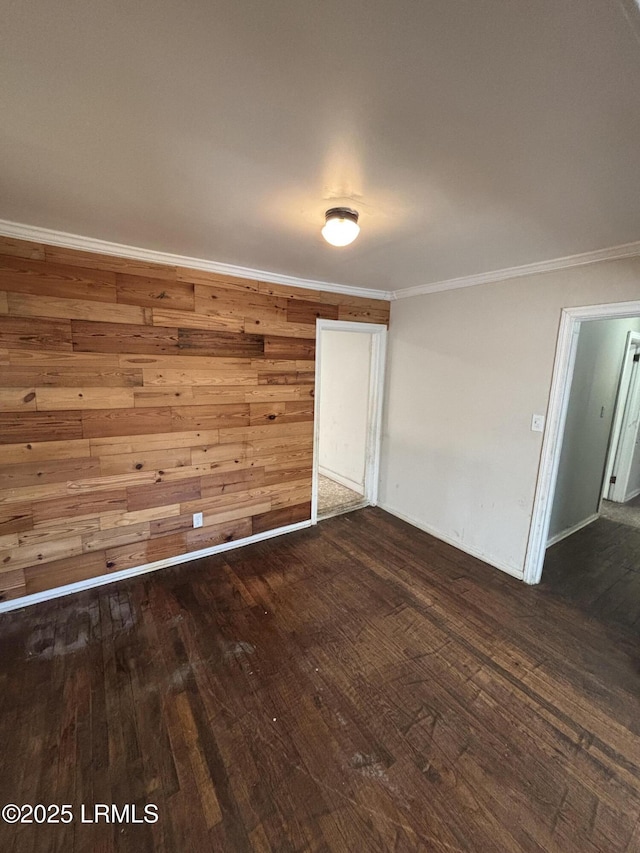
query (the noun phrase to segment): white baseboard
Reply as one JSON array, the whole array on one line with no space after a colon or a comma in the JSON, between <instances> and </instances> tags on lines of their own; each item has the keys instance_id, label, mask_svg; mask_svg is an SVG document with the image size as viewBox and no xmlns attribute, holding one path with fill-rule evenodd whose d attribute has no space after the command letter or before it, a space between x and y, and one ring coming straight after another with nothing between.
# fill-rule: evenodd
<instances>
[{"instance_id":1,"label":"white baseboard","mask_svg":"<svg viewBox=\"0 0 640 853\"><path fill-rule=\"evenodd\" d=\"M143 574L249 545L288 533L307 528L311 526L311 519L250 536L236 541L225 543L152 563L92 578L0 603L0 613L11 611L42 602Z\"/></svg>"},{"instance_id":2,"label":"white baseboard","mask_svg":"<svg viewBox=\"0 0 640 853\"><path fill-rule=\"evenodd\" d=\"M626 503L632 500L639 495L640 495L640 488L638 488L633 491L626 496L624 502Z\"/></svg>"},{"instance_id":3,"label":"white baseboard","mask_svg":"<svg viewBox=\"0 0 640 853\"><path fill-rule=\"evenodd\" d=\"M359 494L364 496L364 486L327 468L319 465L318 470L319 474L328 478L352 490Z\"/></svg>"},{"instance_id":4,"label":"white baseboard","mask_svg":"<svg viewBox=\"0 0 640 853\"><path fill-rule=\"evenodd\" d=\"M520 580L524 579L524 573L522 568L517 568L501 562L481 552L455 540L437 529L412 516L406 514L388 504L379 502L378 506L385 511L465 553L476 558L489 565L511 576Z\"/></svg>"},{"instance_id":5,"label":"white baseboard","mask_svg":"<svg viewBox=\"0 0 640 853\"><path fill-rule=\"evenodd\" d=\"M598 512L568 528L556 534L547 540L546 549L584 528L599 518Z\"/></svg>"}]
</instances>

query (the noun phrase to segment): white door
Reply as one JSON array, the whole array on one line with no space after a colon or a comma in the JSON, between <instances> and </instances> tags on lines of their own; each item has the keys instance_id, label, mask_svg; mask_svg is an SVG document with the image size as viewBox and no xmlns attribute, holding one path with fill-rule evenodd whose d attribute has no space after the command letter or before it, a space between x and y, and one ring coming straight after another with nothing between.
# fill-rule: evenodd
<instances>
[{"instance_id":1,"label":"white door","mask_svg":"<svg viewBox=\"0 0 640 853\"><path fill-rule=\"evenodd\" d=\"M627 358L632 361L625 372L629 375L626 397L620 400L619 404L623 409L621 425L616 447L611 449L614 454L612 472L607 496L610 501L624 502L635 496L640 488L640 449L639 445L640 407L640 343L629 347Z\"/></svg>"}]
</instances>

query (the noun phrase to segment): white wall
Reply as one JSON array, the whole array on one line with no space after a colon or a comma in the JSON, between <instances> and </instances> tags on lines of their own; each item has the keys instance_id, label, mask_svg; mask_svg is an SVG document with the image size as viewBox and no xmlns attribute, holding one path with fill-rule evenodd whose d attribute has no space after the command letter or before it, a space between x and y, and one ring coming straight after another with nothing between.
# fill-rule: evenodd
<instances>
[{"instance_id":1,"label":"white wall","mask_svg":"<svg viewBox=\"0 0 640 853\"><path fill-rule=\"evenodd\" d=\"M367 333L332 331L322 330L321 350L319 429L319 467L321 472L334 477L359 493L364 495L364 485L369 391L371 335Z\"/></svg>"},{"instance_id":2,"label":"white wall","mask_svg":"<svg viewBox=\"0 0 640 853\"><path fill-rule=\"evenodd\" d=\"M546 413L550 388L561 308L640 299L640 258L632 258L399 300L391 304L390 345L380 490L380 505L508 572L522 577L543 435L529 431L532 413Z\"/></svg>"},{"instance_id":3,"label":"white wall","mask_svg":"<svg viewBox=\"0 0 640 853\"><path fill-rule=\"evenodd\" d=\"M627 339L628 331L640 331L640 318L583 322L581 326L555 493L548 539L555 539L593 517L598 512L616 399Z\"/></svg>"}]
</instances>

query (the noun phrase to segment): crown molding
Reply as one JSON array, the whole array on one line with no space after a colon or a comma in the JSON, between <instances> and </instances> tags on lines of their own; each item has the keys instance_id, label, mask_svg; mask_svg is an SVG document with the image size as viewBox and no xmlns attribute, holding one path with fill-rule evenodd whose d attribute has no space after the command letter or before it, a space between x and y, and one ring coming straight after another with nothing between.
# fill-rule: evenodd
<instances>
[{"instance_id":1,"label":"crown molding","mask_svg":"<svg viewBox=\"0 0 640 853\"><path fill-rule=\"evenodd\" d=\"M469 287L537 274L557 271L604 261L628 258L640 255L640 240L622 245L556 259L514 267L421 285L393 291L391 295L392 300Z\"/></svg>"},{"instance_id":2,"label":"crown molding","mask_svg":"<svg viewBox=\"0 0 640 853\"><path fill-rule=\"evenodd\" d=\"M6 220L0 220L0 235L7 237L84 251L206 271L244 279L249 279L350 296L389 301L502 281L509 279L550 272L606 261L640 256L640 240L622 245L535 263L466 276L390 291L359 287L337 283L300 278L277 273L136 247Z\"/></svg>"},{"instance_id":3,"label":"crown molding","mask_svg":"<svg viewBox=\"0 0 640 853\"><path fill-rule=\"evenodd\" d=\"M302 278L234 265L125 245L55 230L0 219L0 235L7 237L84 251L145 261L154 263L191 268L239 278L248 279L351 296L389 301L393 298L391 292Z\"/></svg>"}]
</instances>

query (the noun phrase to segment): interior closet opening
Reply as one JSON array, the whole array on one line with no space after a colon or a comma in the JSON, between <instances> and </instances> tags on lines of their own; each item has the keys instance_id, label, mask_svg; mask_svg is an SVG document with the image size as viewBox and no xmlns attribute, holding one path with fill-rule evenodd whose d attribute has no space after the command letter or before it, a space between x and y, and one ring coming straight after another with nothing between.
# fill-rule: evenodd
<instances>
[{"instance_id":1,"label":"interior closet opening","mask_svg":"<svg viewBox=\"0 0 640 853\"><path fill-rule=\"evenodd\" d=\"M318 320L317 334L314 469L312 517L314 521L377 503L377 498L386 326L325 320Z\"/></svg>"}]
</instances>

